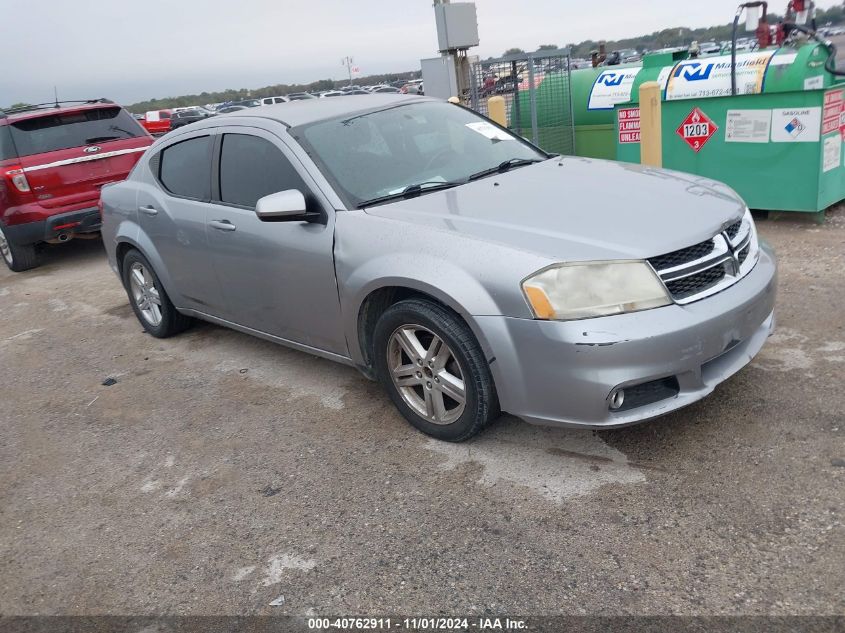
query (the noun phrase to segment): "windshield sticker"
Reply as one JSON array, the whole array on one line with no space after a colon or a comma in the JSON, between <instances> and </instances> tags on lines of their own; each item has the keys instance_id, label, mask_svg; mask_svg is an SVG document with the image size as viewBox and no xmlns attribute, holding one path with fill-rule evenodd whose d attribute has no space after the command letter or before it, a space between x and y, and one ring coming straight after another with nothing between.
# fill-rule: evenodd
<instances>
[{"instance_id":1,"label":"windshield sticker","mask_svg":"<svg viewBox=\"0 0 845 633\"><path fill-rule=\"evenodd\" d=\"M476 122L466 124L466 127L491 140L498 141L513 141L516 139L504 131L487 122Z\"/></svg>"},{"instance_id":2,"label":"windshield sticker","mask_svg":"<svg viewBox=\"0 0 845 633\"><path fill-rule=\"evenodd\" d=\"M612 110L616 104L623 103L630 101L634 81L641 70L642 66L616 69L601 72L594 82L588 101L588 110Z\"/></svg>"},{"instance_id":3,"label":"windshield sticker","mask_svg":"<svg viewBox=\"0 0 845 633\"><path fill-rule=\"evenodd\" d=\"M665 101L674 100L730 96L732 91L731 82L731 55L680 61L671 72L666 86ZM765 74L768 67L773 58L775 51L762 51L754 53L738 55L736 61L736 91L740 95L761 93ZM778 65L789 63L778 58L790 56L777 56Z\"/></svg>"}]
</instances>

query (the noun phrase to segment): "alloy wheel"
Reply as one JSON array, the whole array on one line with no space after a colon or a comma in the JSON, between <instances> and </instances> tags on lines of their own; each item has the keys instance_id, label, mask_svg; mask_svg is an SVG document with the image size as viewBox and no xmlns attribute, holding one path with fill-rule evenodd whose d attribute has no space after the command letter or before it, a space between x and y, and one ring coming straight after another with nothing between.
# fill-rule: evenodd
<instances>
[{"instance_id":1,"label":"alloy wheel","mask_svg":"<svg viewBox=\"0 0 845 633\"><path fill-rule=\"evenodd\" d=\"M10 246L1 228L0 229L0 253L4 259L9 265L13 265L13 258Z\"/></svg>"},{"instance_id":2,"label":"alloy wheel","mask_svg":"<svg viewBox=\"0 0 845 633\"><path fill-rule=\"evenodd\" d=\"M387 361L392 381L406 404L419 415L434 424L447 425L456 421L463 414L466 404L466 390L463 370L453 352L444 341L430 330L420 325L403 325L395 330L389 338L387 349Z\"/></svg>"},{"instance_id":3,"label":"alloy wheel","mask_svg":"<svg viewBox=\"0 0 845 633\"><path fill-rule=\"evenodd\" d=\"M134 262L131 267L129 277L130 287L133 299L141 315L151 326L156 327L162 322L161 296L155 285L155 281L150 271L140 262Z\"/></svg>"}]
</instances>

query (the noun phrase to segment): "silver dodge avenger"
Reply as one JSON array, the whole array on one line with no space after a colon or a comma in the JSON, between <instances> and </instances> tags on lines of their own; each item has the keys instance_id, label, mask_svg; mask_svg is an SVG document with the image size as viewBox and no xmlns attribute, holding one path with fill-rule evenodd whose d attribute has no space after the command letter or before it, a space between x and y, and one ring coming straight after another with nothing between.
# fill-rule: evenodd
<instances>
[{"instance_id":1,"label":"silver dodge avenger","mask_svg":"<svg viewBox=\"0 0 845 633\"><path fill-rule=\"evenodd\" d=\"M462 107L426 98L376 95L295 102L248 110L195 123L163 137L148 150L127 180L103 189L103 235L111 266L121 279L140 323L153 337L171 337L199 318L355 367L382 384L402 415L422 432L447 441L467 440L505 411L535 424L596 428L620 427L665 414L702 398L756 356L774 327L776 262L768 246L759 242L752 216L741 199L726 185L688 175L626 164L548 155L500 126Z\"/></svg>"}]
</instances>

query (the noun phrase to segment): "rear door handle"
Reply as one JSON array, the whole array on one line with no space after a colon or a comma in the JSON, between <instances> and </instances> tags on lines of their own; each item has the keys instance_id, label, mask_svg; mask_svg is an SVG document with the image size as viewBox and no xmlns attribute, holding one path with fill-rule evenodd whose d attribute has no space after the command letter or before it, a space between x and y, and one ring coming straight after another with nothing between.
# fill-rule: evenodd
<instances>
[{"instance_id":1,"label":"rear door handle","mask_svg":"<svg viewBox=\"0 0 845 633\"><path fill-rule=\"evenodd\" d=\"M217 220L209 222L209 225L213 228L223 231L236 231L236 226L227 220L215 221Z\"/></svg>"},{"instance_id":2,"label":"rear door handle","mask_svg":"<svg viewBox=\"0 0 845 633\"><path fill-rule=\"evenodd\" d=\"M147 205L148 206L140 206L139 211L149 216L154 216L158 214L158 210L151 206Z\"/></svg>"}]
</instances>

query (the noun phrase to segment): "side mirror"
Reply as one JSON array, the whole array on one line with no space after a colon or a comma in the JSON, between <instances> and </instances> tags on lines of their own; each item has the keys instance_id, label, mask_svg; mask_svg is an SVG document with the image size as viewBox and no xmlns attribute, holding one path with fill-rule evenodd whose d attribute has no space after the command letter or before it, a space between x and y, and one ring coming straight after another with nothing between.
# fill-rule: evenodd
<instances>
[{"instance_id":1,"label":"side mirror","mask_svg":"<svg viewBox=\"0 0 845 633\"><path fill-rule=\"evenodd\" d=\"M299 190L291 189L266 196L258 200L255 210L256 215L263 221L310 221L320 216L318 213L308 213L304 195Z\"/></svg>"}]
</instances>

